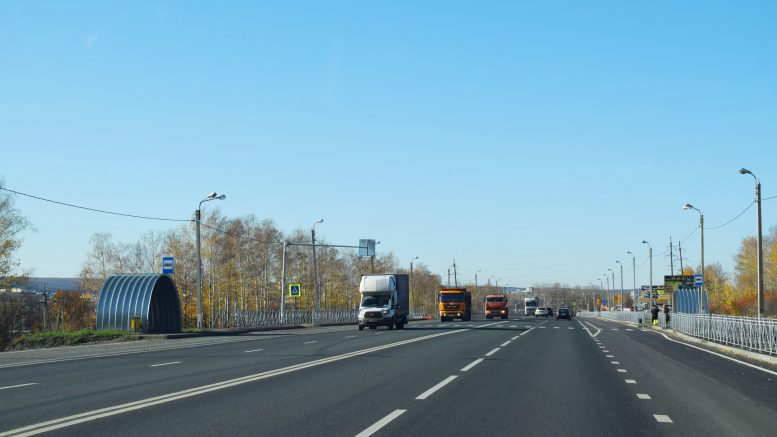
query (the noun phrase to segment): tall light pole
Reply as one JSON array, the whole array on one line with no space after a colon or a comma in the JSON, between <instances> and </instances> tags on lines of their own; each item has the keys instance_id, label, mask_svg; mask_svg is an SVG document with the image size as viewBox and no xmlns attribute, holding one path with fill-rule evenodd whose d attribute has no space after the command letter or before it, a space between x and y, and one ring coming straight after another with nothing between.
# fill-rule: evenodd
<instances>
[{"instance_id":1,"label":"tall light pole","mask_svg":"<svg viewBox=\"0 0 777 437\"><path fill-rule=\"evenodd\" d=\"M601 294L603 297L604 293L604 285L602 281L602 277L598 278L598 279L600 283ZM597 307L597 312L601 311L601 305L600 303ZM601 297L600 298L601 300Z\"/></svg>"},{"instance_id":2,"label":"tall light pole","mask_svg":"<svg viewBox=\"0 0 777 437\"><path fill-rule=\"evenodd\" d=\"M761 318L764 316L764 288L763 283L762 230L761 196L761 184L758 178L750 171L742 167L739 171L740 174L749 174L753 177L755 181L757 212L757 251L758 273L757 302L757 307L758 317Z\"/></svg>"},{"instance_id":3,"label":"tall light pole","mask_svg":"<svg viewBox=\"0 0 777 437\"><path fill-rule=\"evenodd\" d=\"M609 276L606 272L605 274L603 274L605 278L607 286L607 293L610 293L610 287ZM609 306L611 303L608 299L608 309L609 311ZM603 293L605 297L607 294ZM607 270L612 270L610 269L609 269Z\"/></svg>"},{"instance_id":4,"label":"tall light pole","mask_svg":"<svg viewBox=\"0 0 777 437\"><path fill-rule=\"evenodd\" d=\"M315 228L317 224L323 223L324 219L318 219L313 225L311 229L312 241L312 249L313 271L314 291L315 309L314 320L314 325L318 325L320 311L320 307L319 284L317 272L316 249L316 245Z\"/></svg>"},{"instance_id":5,"label":"tall light pole","mask_svg":"<svg viewBox=\"0 0 777 437\"><path fill-rule=\"evenodd\" d=\"M699 307L698 311L700 314L703 313L703 295L705 279L704 278L704 272L705 268L704 259L704 220L703 213L697 208L688 203L682 206L686 210L691 209L697 211L699 214L700 219L701 237L701 264L702 286L699 293Z\"/></svg>"},{"instance_id":6,"label":"tall light pole","mask_svg":"<svg viewBox=\"0 0 777 437\"><path fill-rule=\"evenodd\" d=\"M413 272L413 261L419 258L420 257L416 256L410 260L410 304L411 306L410 311L412 315L413 298L414 294L413 289L414 291Z\"/></svg>"},{"instance_id":7,"label":"tall light pole","mask_svg":"<svg viewBox=\"0 0 777 437\"><path fill-rule=\"evenodd\" d=\"M614 305L615 298L614 300L615 294L615 281L614 270L609 268L608 269L612 276L611 291L611 300Z\"/></svg>"},{"instance_id":8,"label":"tall light pole","mask_svg":"<svg viewBox=\"0 0 777 437\"><path fill-rule=\"evenodd\" d=\"M642 243L648 245L649 247L649 296L650 296L649 300L651 309L654 304L653 295L653 285L652 281L653 277L652 268L652 245L643 239Z\"/></svg>"},{"instance_id":9,"label":"tall light pole","mask_svg":"<svg viewBox=\"0 0 777 437\"><path fill-rule=\"evenodd\" d=\"M620 300L621 310L623 311L624 307L623 294L624 294L623 285L623 264L618 260L616 260L616 263L620 265L620 279L621 287Z\"/></svg>"},{"instance_id":10,"label":"tall light pole","mask_svg":"<svg viewBox=\"0 0 777 437\"><path fill-rule=\"evenodd\" d=\"M200 230L201 224L201 213L202 203L213 200L222 200L226 198L224 194L218 196L216 192L212 192L204 199L199 202L198 208L195 212L196 232L197 266L197 286L198 292L197 311L197 329L203 329L203 313L202 290L202 273L201 250L201 234Z\"/></svg>"},{"instance_id":11,"label":"tall light pole","mask_svg":"<svg viewBox=\"0 0 777 437\"><path fill-rule=\"evenodd\" d=\"M631 254L633 262L632 264L633 274L633 294L636 299L637 294L636 285L636 264L635 259L636 259L633 253L627 250L627 254ZM635 303L635 311L636 309L636 301Z\"/></svg>"},{"instance_id":12,"label":"tall light pole","mask_svg":"<svg viewBox=\"0 0 777 437\"><path fill-rule=\"evenodd\" d=\"M478 292L478 273L482 271L482 269L479 269L475 274L475 292L476 296Z\"/></svg>"}]
</instances>

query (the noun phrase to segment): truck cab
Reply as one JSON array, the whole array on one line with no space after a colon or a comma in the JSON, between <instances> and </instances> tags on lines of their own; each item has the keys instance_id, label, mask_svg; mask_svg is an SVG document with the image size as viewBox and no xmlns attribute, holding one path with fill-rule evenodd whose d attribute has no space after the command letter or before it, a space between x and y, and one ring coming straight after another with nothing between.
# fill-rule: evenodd
<instances>
[{"instance_id":1,"label":"truck cab","mask_svg":"<svg viewBox=\"0 0 777 437\"><path fill-rule=\"evenodd\" d=\"M379 326L385 326L391 329L403 329L408 317L409 295L408 279L406 274L395 274L391 275L366 275L362 277L359 290L361 297L358 313L358 330L363 330L365 326L375 330Z\"/></svg>"},{"instance_id":2,"label":"truck cab","mask_svg":"<svg viewBox=\"0 0 777 437\"><path fill-rule=\"evenodd\" d=\"M471 312L472 304L471 293L464 288L443 288L438 295L440 320L442 322L458 318L463 321L467 321L471 320Z\"/></svg>"},{"instance_id":3,"label":"truck cab","mask_svg":"<svg viewBox=\"0 0 777 437\"><path fill-rule=\"evenodd\" d=\"M508 313L507 296L503 294L492 294L485 297L485 315L486 319L490 319L494 317L499 317L502 319L507 319L509 315Z\"/></svg>"}]
</instances>

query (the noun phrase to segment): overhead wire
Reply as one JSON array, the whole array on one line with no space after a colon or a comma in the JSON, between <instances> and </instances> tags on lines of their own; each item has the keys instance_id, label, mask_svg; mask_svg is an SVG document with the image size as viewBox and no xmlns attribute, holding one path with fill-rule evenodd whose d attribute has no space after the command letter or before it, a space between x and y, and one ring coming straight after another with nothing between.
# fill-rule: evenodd
<instances>
[{"instance_id":1,"label":"overhead wire","mask_svg":"<svg viewBox=\"0 0 777 437\"><path fill-rule=\"evenodd\" d=\"M190 222L194 220L190 219L178 219L154 217L131 214L112 211L103 210L59 201L29 194L9 189L4 187L0 187L1 190L13 193L19 195L47 202L69 207L101 213L119 216L141 219L161 221L184 222Z\"/></svg>"}]
</instances>

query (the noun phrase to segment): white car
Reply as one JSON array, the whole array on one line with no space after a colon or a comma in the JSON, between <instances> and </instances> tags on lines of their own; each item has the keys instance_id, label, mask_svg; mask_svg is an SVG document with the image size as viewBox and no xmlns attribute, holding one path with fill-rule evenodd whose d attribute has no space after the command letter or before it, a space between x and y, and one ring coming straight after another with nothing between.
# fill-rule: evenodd
<instances>
[{"instance_id":1,"label":"white car","mask_svg":"<svg viewBox=\"0 0 777 437\"><path fill-rule=\"evenodd\" d=\"M537 317L542 316L547 318L549 315L549 313L548 308L544 307L538 307L535 311L535 317Z\"/></svg>"}]
</instances>

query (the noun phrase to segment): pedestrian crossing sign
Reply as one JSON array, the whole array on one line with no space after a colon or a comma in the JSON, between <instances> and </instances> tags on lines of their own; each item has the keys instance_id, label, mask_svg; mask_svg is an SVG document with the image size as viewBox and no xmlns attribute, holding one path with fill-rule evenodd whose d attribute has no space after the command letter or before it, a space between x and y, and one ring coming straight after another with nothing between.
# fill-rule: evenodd
<instances>
[{"instance_id":1,"label":"pedestrian crossing sign","mask_svg":"<svg viewBox=\"0 0 777 437\"><path fill-rule=\"evenodd\" d=\"M301 294L301 289L300 284L289 284L289 296L292 297L299 297Z\"/></svg>"}]
</instances>

